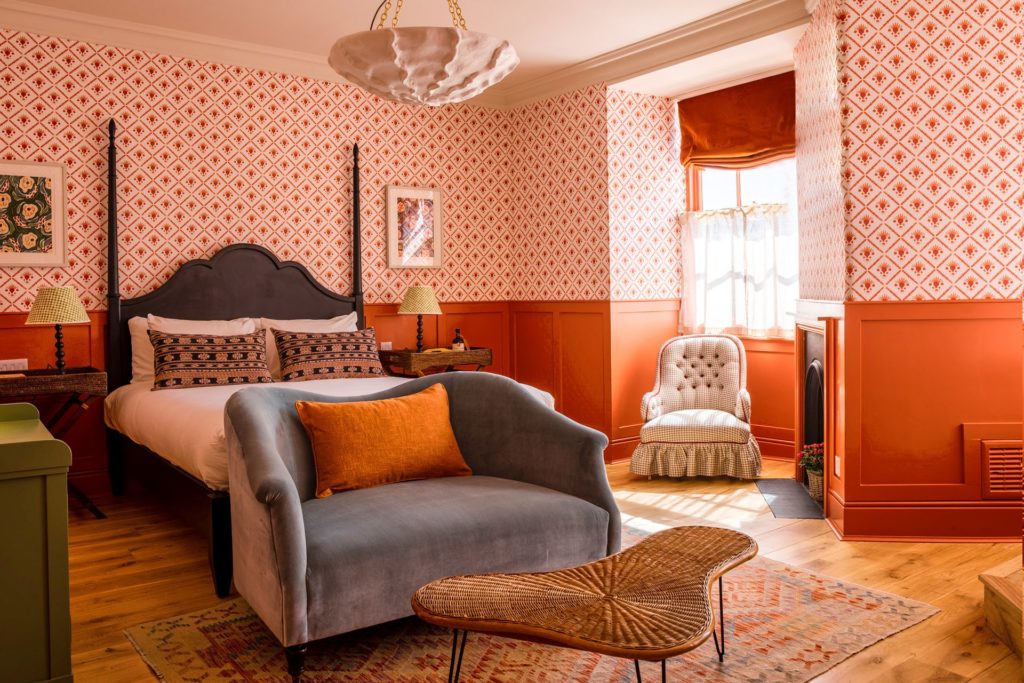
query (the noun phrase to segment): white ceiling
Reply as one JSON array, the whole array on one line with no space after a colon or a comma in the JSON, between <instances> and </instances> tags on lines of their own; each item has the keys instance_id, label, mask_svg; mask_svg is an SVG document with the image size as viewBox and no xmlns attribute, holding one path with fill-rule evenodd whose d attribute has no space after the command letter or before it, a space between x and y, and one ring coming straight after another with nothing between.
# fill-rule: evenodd
<instances>
[{"instance_id":1,"label":"white ceiling","mask_svg":"<svg viewBox=\"0 0 1024 683\"><path fill-rule=\"evenodd\" d=\"M620 80L671 66L678 58L692 59L688 46L712 39L731 45L746 31L752 39L807 21L802 0L649 0L461 0L468 28L505 37L516 47L522 62L516 71L486 95L488 104L515 104L590 82ZM344 34L368 29L378 0L0 0L0 25L177 54L330 78L325 56L335 40ZM448 24L449 18L445 0L406 0L399 25ZM788 54L771 59L791 58L791 45L783 41L775 46ZM752 62L741 54L740 62Z\"/></svg>"}]
</instances>

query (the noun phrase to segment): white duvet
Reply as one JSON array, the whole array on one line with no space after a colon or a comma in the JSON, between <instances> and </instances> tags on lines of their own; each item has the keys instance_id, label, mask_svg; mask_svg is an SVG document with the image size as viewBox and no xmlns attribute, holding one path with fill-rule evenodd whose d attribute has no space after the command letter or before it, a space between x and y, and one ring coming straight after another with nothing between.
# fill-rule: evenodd
<instances>
[{"instance_id":1,"label":"white duvet","mask_svg":"<svg viewBox=\"0 0 1024 683\"><path fill-rule=\"evenodd\" d=\"M410 380L396 377L328 379L285 384L219 386L153 391L149 383L133 383L118 388L107 397L104 406L107 426L121 433L199 479L213 490L228 490L227 459L223 412L226 402L233 393L247 387L284 387L331 396L355 396L371 394L391 388ZM553 408L553 398L546 392L529 387L547 405Z\"/></svg>"}]
</instances>

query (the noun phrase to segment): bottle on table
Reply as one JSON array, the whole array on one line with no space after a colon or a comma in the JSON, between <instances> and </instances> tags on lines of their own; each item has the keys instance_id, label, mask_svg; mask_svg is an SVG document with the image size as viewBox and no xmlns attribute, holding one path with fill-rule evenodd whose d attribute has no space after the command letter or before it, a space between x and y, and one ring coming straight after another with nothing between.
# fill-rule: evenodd
<instances>
[{"instance_id":1,"label":"bottle on table","mask_svg":"<svg viewBox=\"0 0 1024 683\"><path fill-rule=\"evenodd\" d=\"M467 347L464 339L461 334L460 328L455 328L455 336L452 342L451 347L453 351L465 351Z\"/></svg>"}]
</instances>

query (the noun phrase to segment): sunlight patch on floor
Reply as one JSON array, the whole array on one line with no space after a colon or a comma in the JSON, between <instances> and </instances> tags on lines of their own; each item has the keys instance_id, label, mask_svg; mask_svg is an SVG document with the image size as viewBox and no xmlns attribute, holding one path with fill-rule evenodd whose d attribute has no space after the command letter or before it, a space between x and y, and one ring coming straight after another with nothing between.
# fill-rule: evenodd
<instances>
[{"instance_id":1,"label":"sunlight patch on floor","mask_svg":"<svg viewBox=\"0 0 1024 683\"><path fill-rule=\"evenodd\" d=\"M663 519L667 517L684 517L700 519L711 523L726 524L734 527L753 520L766 513L767 507L762 497L758 494L743 490L736 490L729 492L710 493L684 492L616 491L615 497L620 507L637 516L647 519Z\"/></svg>"}]
</instances>

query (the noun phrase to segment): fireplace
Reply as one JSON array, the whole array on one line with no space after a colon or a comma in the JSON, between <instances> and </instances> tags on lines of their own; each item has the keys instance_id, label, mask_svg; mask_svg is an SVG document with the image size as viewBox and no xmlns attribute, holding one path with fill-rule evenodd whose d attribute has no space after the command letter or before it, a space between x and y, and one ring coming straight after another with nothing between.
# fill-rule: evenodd
<instances>
[{"instance_id":1,"label":"fireplace","mask_svg":"<svg viewBox=\"0 0 1024 683\"><path fill-rule=\"evenodd\" d=\"M799 343L798 368L802 368L803 383L798 390L799 430L796 435L798 448L809 444L824 444L826 440L825 427L825 397L826 393L825 378L825 341L824 330L814 327L802 325L798 327ZM807 473L798 469L798 475L809 483Z\"/></svg>"},{"instance_id":2,"label":"fireplace","mask_svg":"<svg viewBox=\"0 0 1024 683\"><path fill-rule=\"evenodd\" d=\"M801 330L804 337L804 377L801 408L803 425L802 444L824 443L824 338L822 334L809 330Z\"/></svg>"}]
</instances>

